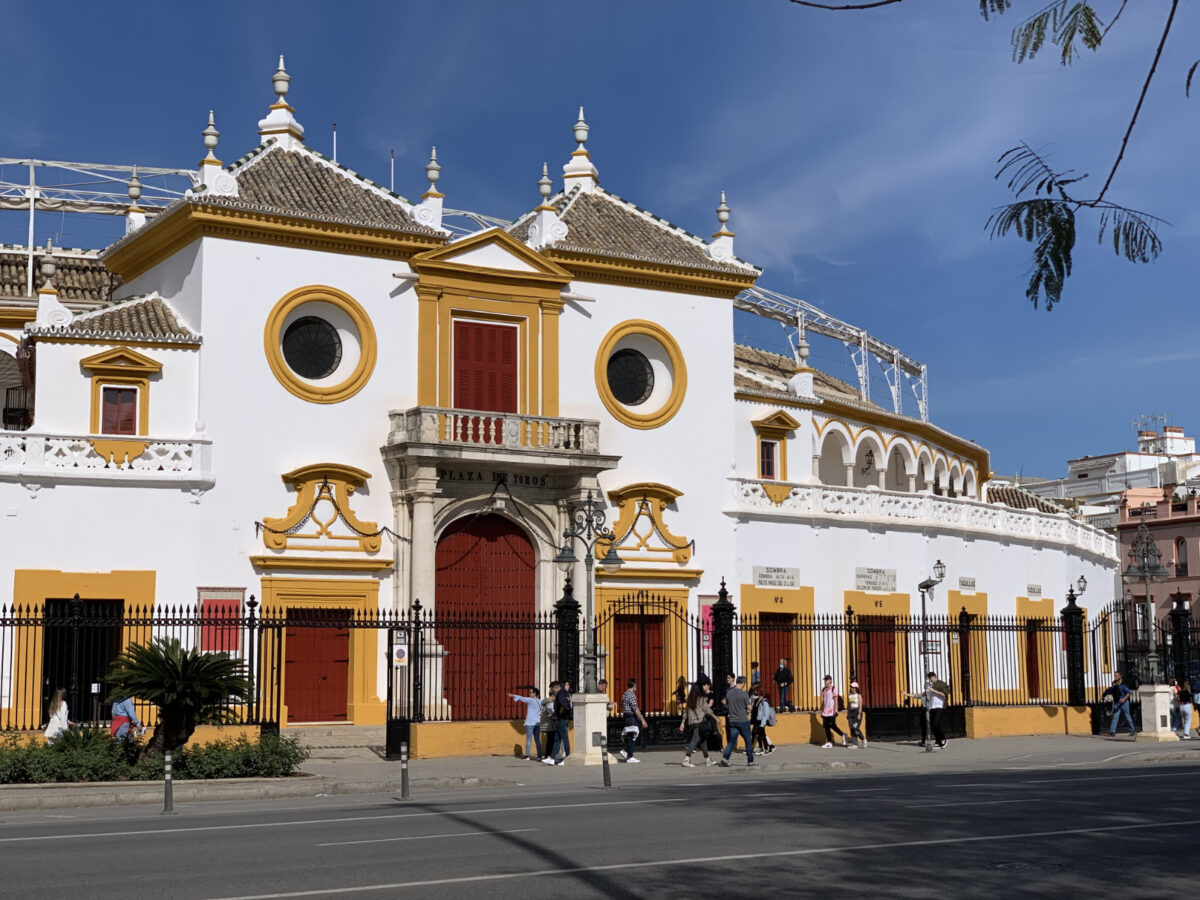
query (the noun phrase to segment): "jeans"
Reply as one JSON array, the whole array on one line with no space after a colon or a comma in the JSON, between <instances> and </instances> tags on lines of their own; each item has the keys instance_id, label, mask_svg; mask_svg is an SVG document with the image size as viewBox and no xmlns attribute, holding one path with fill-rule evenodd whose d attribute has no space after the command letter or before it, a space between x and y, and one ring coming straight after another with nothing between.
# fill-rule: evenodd
<instances>
[{"instance_id":1,"label":"jeans","mask_svg":"<svg viewBox=\"0 0 1200 900\"><path fill-rule=\"evenodd\" d=\"M1170 730L1174 732L1179 730L1181 725L1181 720L1180 705L1172 703L1170 707Z\"/></svg>"},{"instance_id":2,"label":"jeans","mask_svg":"<svg viewBox=\"0 0 1200 900\"><path fill-rule=\"evenodd\" d=\"M541 757L541 750L539 740L539 735L540 725L537 724L533 725L524 725L526 737L524 755L528 758L531 754L531 744L533 752L532 756Z\"/></svg>"},{"instance_id":3,"label":"jeans","mask_svg":"<svg viewBox=\"0 0 1200 900\"><path fill-rule=\"evenodd\" d=\"M837 714L832 715L822 715L822 722L825 732L827 743L832 743L833 739L832 735L835 732L844 738L847 737L837 724Z\"/></svg>"},{"instance_id":4,"label":"jeans","mask_svg":"<svg viewBox=\"0 0 1200 900\"><path fill-rule=\"evenodd\" d=\"M851 738L856 743L866 740L861 728L862 716L862 712L860 708L859 710L848 710L847 715Z\"/></svg>"},{"instance_id":5,"label":"jeans","mask_svg":"<svg viewBox=\"0 0 1200 900\"><path fill-rule=\"evenodd\" d=\"M558 719L556 722L556 733L552 751L550 755L557 758L561 749L564 758L571 753L569 733L572 722L569 720Z\"/></svg>"},{"instance_id":6,"label":"jeans","mask_svg":"<svg viewBox=\"0 0 1200 900\"><path fill-rule=\"evenodd\" d=\"M730 739L722 754L724 760L729 760L736 746L739 734L745 744L748 763L753 762L754 752L751 734L751 723L747 721L735 722L729 720L728 725L730 733Z\"/></svg>"},{"instance_id":7,"label":"jeans","mask_svg":"<svg viewBox=\"0 0 1200 900\"><path fill-rule=\"evenodd\" d=\"M1182 720L1182 733L1186 735L1190 734L1192 725L1193 709L1193 705L1189 703L1184 704L1180 704L1180 709Z\"/></svg>"},{"instance_id":8,"label":"jeans","mask_svg":"<svg viewBox=\"0 0 1200 900\"><path fill-rule=\"evenodd\" d=\"M627 758L633 758L635 755L636 744L638 732L631 731L626 734L626 750ZM624 719L624 726L628 728L640 725L636 716L627 714Z\"/></svg>"},{"instance_id":9,"label":"jeans","mask_svg":"<svg viewBox=\"0 0 1200 900\"><path fill-rule=\"evenodd\" d=\"M1110 730L1110 734L1116 733L1121 716L1124 715L1130 734L1136 733L1131 714L1129 700L1121 704L1114 705Z\"/></svg>"},{"instance_id":10,"label":"jeans","mask_svg":"<svg viewBox=\"0 0 1200 900\"><path fill-rule=\"evenodd\" d=\"M779 707L780 711L787 709L794 712L794 709L789 702L790 685L779 685L780 699Z\"/></svg>"},{"instance_id":11,"label":"jeans","mask_svg":"<svg viewBox=\"0 0 1200 900\"><path fill-rule=\"evenodd\" d=\"M685 756L690 758L693 752L699 747L705 759L709 757L707 736L702 732L699 724L693 726L685 752Z\"/></svg>"}]
</instances>

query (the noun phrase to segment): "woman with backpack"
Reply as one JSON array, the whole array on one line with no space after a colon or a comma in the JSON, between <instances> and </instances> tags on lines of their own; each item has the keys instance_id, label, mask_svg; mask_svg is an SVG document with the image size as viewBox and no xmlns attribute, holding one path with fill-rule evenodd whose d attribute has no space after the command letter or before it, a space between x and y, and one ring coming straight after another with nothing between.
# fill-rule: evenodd
<instances>
[{"instance_id":1,"label":"woman with backpack","mask_svg":"<svg viewBox=\"0 0 1200 900\"><path fill-rule=\"evenodd\" d=\"M853 748L866 748L867 741L861 729L864 699L857 681L852 681L849 686L846 702L847 714Z\"/></svg>"},{"instance_id":2,"label":"woman with backpack","mask_svg":"<svg viewBox=\"0 0 1200 900\"><path fill-rule=\"evenodd\" d=\"M841 697L835 686L831 675L826 675L823 680L824 686L821 692L821 716L827 740L822 749L829 749L833 747L833 733L836 732L841 738L841 743L843 747L847 746L847 737L837 724L837 716L840 706Z\"/></svg>"},{"instance_id":3,"label":"woman with backpack","mask_svg":"<svg viewBox=\"0 0 1200 900\"><path fill-rule=\"evenodd\" d=\"M697 683L692 685L686 699L683 714L683 721L680 726L681 733L691 729L682 765L686 767L695 767L690 758L698 745L701 749L707 766L714 765L714 761L709 757L708 742L709 736L718 732L718 720L711 708L711 683Z\"/></svg>"},{"instance_id":4,"label":"woman with backpack","mask_svg":"<svg viewBox=\"0 0 1200 900\"><path fill-rule=\"evenodd\" d=\"M755 748L761 751L764 755L772 752L776 748L766 735L766 728L776 723L776 716L759 682L752 686L752 704L751 708L752 742Z\"/></svg>"}]
</instances>

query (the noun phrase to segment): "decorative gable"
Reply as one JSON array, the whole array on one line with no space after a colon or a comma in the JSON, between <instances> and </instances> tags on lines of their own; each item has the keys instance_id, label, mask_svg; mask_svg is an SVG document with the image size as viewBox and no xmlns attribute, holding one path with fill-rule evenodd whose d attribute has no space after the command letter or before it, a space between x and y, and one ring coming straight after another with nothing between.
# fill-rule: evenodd
<instances>
[{"instance_id":1,"label":"decorative gable","mask_svg":"<svg viewBox=\"0 0 1200 900\"><path fill-rule=\"evenodd\" d=\"M609 498L619 509L618 518L613 527L617 552L625 563L645 562L685 564L691 559L695 541L673 534L664 522L665 513L683 493L673 488L658 483L635 483L608 493ZM602 558L608 547L597 547L597 557Z\"/></svg>"},{"instance_id":2,"label":"decorative gable","mask_svg":"<svg viewBox=\"0 0 1200 900\"><path fill-rule=\"evenodd\" d=\"M474 274L482 278L512 277L547 284L567 285L572 274L501 230L496 228L456 241L445 246L419 254L410 261L413 270L422 275L440 273Z\"/></svg>"},{"instance_id":3,"label":"decorative gable","mask_svg":"<svg viewBox=\"0 0 1200 900\"><path fill-rule=\"evenodd\" d=\"M161 363L126 347L120 347L90 356L80 361L81 368L96 375L108 376L129 375L139 375L146 376L159 373L163 369Z\"/></svg>"},{"instance_id":4,"label":"decorative gable","mask_svg":"<svg viewBox=\"0 0 1200 900\"><path fill-rule=\"evenodd\" d=\"M753 420L752 424L757 434L763 437L779 440L786 438L788 432L799 430L802 426L800 422L783 410L779 410L759 420Z\"/></svg>"}]
</instances>

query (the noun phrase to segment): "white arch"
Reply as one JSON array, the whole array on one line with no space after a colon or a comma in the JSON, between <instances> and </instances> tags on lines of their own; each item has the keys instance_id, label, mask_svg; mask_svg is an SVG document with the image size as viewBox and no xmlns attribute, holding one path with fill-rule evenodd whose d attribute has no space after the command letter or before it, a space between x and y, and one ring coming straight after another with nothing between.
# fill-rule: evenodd
<instances>
[{"instance_id":1,"label":"white arch","mask_svg":"<svg viewBox=\"0 0 1200 900\"><path fill-rule=\"evenodd\" d=\"M946 495L949 481L948 477L949 471L945 456L939 452L935 457L933 466L934 482L934 493L940 495Z\"/></svg>"},{"instance_id":2,"label":"white arch","mask_svg":"<svg viewBox=\"0 0 1200 900\"><path fill-rule=\"evenodd\" d=\"M932 490L934 476L934 456L927 446L922 445L919 450L917 456L918 469L917 474L917 490L922 491Z\"/></svg>"},{"instance_id":3,"label":"white arch","mask_svg":"<svg viewBox=\"0 0 1200 900\"><path fill-rule=\"evenodd\" d=\"M960 496L962 493L963 478L961 464L959 460L955 459L950 463L949 478L949 487L955 496Z\"/></svg>"},{"instance_id":4,"label":"white arch","mask_svg":"<svg viewBox=\"0 0 1200 900\"><path fill-rule=\"evenodd\" d=\"M892 444L888 454L886 469L885 489L893 491L910 491L916 488L915 479L917 471L917 462L911 448L905 440L895 439Z\"/></svg>"},{"instance_id":5,"label":"white arch","mask_svg":"<svg viewBox=\"0 0 1200 900\"><path fill-rule=\"evenodd\" d=\"M855 460L853 472L854 485L858 487L879 486L879 471L885 471L886 455L882 440L877 433L869 429L865 429L860 433L855 452Z\"/></svg>"},{"instance_id":6,"label":"white arch","mask_svg":"<svg viewBox=\"0 0 1200 900\"><path fill-rule=\"evenodd\" d=\"M963 494L967 497L973 499L979 499L978 490L978 484L975 471L973 467L968 466L964 474L963 481Z\"/></svg>"},{"instance_id":7,"label":"white arch","mask_svg":"<svg viewBox=\"0 0 1200 900\"><path fill-rule=\"evenodd\" d=\"M822 436L817 473L821 483L830 485L845 486L847 482L847 469L853 460L850 454L850 441L843 428L826 428Z\"/></svg>"}]
</instances>

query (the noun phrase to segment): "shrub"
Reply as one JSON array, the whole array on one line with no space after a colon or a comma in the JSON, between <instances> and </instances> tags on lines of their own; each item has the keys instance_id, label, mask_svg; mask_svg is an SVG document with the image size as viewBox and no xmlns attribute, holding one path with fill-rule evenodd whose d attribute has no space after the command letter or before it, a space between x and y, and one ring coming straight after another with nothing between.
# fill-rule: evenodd
<instances>
[{"instance_id":1,"label":"shrub","mask_svg":"<svg viewBox=\"0 0 1200 900\"><path fill-rule=\"evenodd\" d=\"M0 784L139 780L157 780L163 777L163 761L161 756L150 754L139 756L136 742L114 740L104 729L71 729L52 746L13 733L0 740ZM296 737L282 737L276 734L263 734L257 742L247 738L227 739L196 747L184 747L174 757L174 777L181 779L201 779L243 777L280 777L293 774L309 755Z\"/></svg>"}]
</instances>

